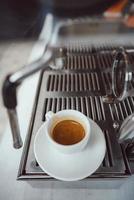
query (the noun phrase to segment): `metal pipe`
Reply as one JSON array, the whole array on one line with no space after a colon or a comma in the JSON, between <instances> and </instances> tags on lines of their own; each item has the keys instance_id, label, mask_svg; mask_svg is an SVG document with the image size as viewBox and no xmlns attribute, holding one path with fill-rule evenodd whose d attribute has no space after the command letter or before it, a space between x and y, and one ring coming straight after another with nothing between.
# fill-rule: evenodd
<instances>
[{"instance_id":1,"label":"metal pipe","mask_svg":"<svg viewBox=\"0 0 134 200\"><path fill-rule=\"evenodd\" d=\"M7 111L9 118L11 129L12 133L13 143L14 148L18 148L17 149L22 147L22 140L21 138L17 111L16 113L17 99L16 90L18 86L24 79L33 74L41 69L46 69L49 65L50 63L50 67L54 65L52 62L56 57L59 54L51 48L55 41L56 42L57 26L55 22L54 17L50 14L49 13L46 17L45 26L45 31L46 33L45 38L44 53L42 57L34 62L24 67L13 74L6 77L5 81L3 85L3 98L4 104L7 109ZM59 52L60 56L62 52L61 51ZM55 32L56 29L56 34Z\"/></svg>"},{"instance_id":2,"label":"metal pipe","mask_svg":"<svg viewBox=\"0 0 134 200\"><path fill-rule=\"evenodd\" d=\"M18 148L22 147L23 143L20 135L20 129L18 121L18 116L16 110L17 109L7 109L8 114L10 123L12 136L13 140L13 144L14 148L18 149Z\"/></svg>"}]
</instances>

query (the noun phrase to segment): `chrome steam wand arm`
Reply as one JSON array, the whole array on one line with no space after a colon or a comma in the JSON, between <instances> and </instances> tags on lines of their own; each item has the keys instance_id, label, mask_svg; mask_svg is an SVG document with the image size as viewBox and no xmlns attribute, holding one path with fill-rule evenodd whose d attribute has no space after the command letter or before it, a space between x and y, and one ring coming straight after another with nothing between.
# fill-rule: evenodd
<instances>
[{"instance_id":1,"label":"chrome steam wand arm","mask_svg":"<svg viewBox=\"0 0 134 200\"><path fill-rule=\"evenodd\" d=\"M3 87L3 91L2 89L3 95L3 100L4 104L7 109L7 111L9 118L11 128L12 132L13 144L14 148L18 148L22 147L22 140L20 134L20 130L18 121L18 117L16 109L17 105L17 88L23 81L25 79L38 71L42 69L43 70L48 68L48 66L52 67L56 65L57 64L52 61L55 61L55 56L54 51L47 50L44 54L44 56L38 60L26 66L26 68L23 68L15 73L7 76L4 82ZM61 54L60 48L59 50L59 54ZM62 66L59 65L57 68Z\"/></svg>"},{"instance_id":2,"label":"chrome steam wand arm","mask_svg":"<svg viewBox=\"0 0 134 200\"><path fill-rule=\"evenodd\" d=\"M22 83L22 81L33 74L42 69L43 70L47 68L49 67L47 66L54 67L55 67L57 61L58 61L58 65L57 69L61 67L61 64L57 58L62 57L62 49L54 48L54 47L56 40L57 29L54 17L50 14L47 14L45 22L45 31L46 35L45 39L44 52L43 56L39 59L29 64L13 74L8 75L4 81L2 93L3 93L3 100L4 104L7 109L7 111L9 118L11 129L13 141L13 145L15 149L21 148L23 144L22 141L20 133L20 129L18 121L18 115L16 110L17 104L17 90L18 86Z\"/></svg>"},{"instance_id":3,"label":"chrome steam wand arm","mask_svg":"<svg viewBox=\"0 0 134 200\"><path fill-rule=\"evenodd\" d=\"M13 74L7 76L4 82L3 87L3 91L2 89L3 95L3 99L4 105L7 109L7 111L9 118L12 134L13 140L13 144L14 148L18 148L22 147L22 140L20 134L20 130L18 121L18 117L16 109L17 105L17 89L24 79L28 77L38 71L38 70L47 68L52 59L52 56L49 52L49 57L48 54L47 57L45 56L42 58L28 65L27 66L27 67ZM48 52L45 53L46 55Z\"/></svg>"}]
</instances>

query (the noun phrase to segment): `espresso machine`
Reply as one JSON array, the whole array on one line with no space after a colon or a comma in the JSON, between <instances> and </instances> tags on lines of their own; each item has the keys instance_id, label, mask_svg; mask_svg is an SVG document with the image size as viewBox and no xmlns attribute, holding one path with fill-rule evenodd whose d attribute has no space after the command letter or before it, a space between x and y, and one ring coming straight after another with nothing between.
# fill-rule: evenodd
<instances>
[{"instance_id":1,"label":"espresso machine","mask_svg":"<svg viewBox=\"0 0 134 200\"><path fill-rule=\"evenodd\" d=\"M45 114L49 111L56 112L63 109L73 109L78 110L95 121L100 127L104 134L107 148L105 157L99 169L92 175L86 178L87 181L93 179L123 179L132 176L134 172L134 137L128 137L133 130L126 132L126 127L129 127L127 122L131 122L134 109L134 99L133 92L128 92L134 87L132 67L134 62L134 45L131 38L128 34L130 30L125 31L121 38L122 26L120 20L118 20L118 25L120 24L119 34L115 34L117 27L116 22L110 22L102 18L95 19L95 15L99 16L105 10L116 2L116 0L96 0L92 1L84 0L83 1L73 0L64 1L60 0L47 0L42 2L46 12L44 24L45 32L45 37L44 53L42 57L34 62L27 65L14 73L7 76L3 85L3 100L8 114L12 132L13 146L17 149L23 146L19 127L17 109L17 89L22 82L28 77L40 70L41 72L40 78L30 124L24 147L18 175L18 180L31 180L40 179L49 181L53 181L54 179L41 170L35 158L33 148L34 138L38 129L45 120ZM98 35L90 37L91 32L97 32Z\"/></svg>"}]
</instances>

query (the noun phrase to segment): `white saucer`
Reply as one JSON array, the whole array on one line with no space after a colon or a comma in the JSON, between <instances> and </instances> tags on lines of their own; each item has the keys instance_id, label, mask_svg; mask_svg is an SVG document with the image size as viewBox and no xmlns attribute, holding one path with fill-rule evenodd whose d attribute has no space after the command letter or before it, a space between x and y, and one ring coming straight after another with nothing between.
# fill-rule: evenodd
<instances>
[{"instance_id":1,"label":"white saucer","mask_svg":"<svg viewBox=\"0 0 134 200\"><path fill-rule=\"evenodd\" d=\"M54 147L50 145L45 133L46 128L46 122L41 126L36 135L34 142L34 149L35 157L41 169L51 176L57 179L67 181L74 181L83 179L88 176L89 176L96 171L101 164L104 158L106 149L106 145L104 135L100 128L93 120L89 119L89 120L91 124L91 136L87 145L85 149L82 151L78 153L70 154L64 154L55 149Z\"/></svg>"}]
</instances>

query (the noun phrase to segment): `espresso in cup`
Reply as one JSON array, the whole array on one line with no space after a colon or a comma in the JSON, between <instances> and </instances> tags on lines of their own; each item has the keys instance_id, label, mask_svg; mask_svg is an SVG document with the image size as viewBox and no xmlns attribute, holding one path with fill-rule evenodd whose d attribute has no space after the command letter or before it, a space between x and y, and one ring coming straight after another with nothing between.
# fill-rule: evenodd
<instances>
[{"instance_id":1,"label":"espresso in cup","mask_svg":"<svg viewBox=\"0 0 134 200\"><path fill-rule=\"evenodd\" d=\"M50 145L61 153L70 154L79 152L83 150L86 146L89 140L90 136L90 123L88 119L85 115L78 111L69 109L71 110L65 110L59 111L56 113L54 113L50 111L47 113L46 114L46 121L47 119L46 128L46 134L48 141Z\"/></svg>"},{"instance_id":2,"label":"espresso in cup","mask_svg":"<svg viewBox=\"0 0 134 200\"><path fill-rule=\"evenodd\" d=\"M52 135L53 140L60 144L65 145L72 145L77 143L81 141L85 136L85 131L83 127L80 123L73 120L63 120L56 124L57 125L53 128Z\"/></svg>"}]
</instances>

